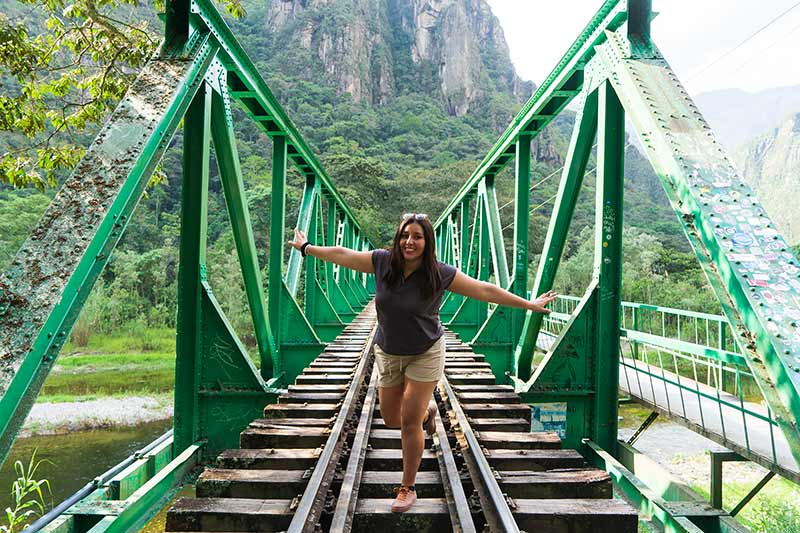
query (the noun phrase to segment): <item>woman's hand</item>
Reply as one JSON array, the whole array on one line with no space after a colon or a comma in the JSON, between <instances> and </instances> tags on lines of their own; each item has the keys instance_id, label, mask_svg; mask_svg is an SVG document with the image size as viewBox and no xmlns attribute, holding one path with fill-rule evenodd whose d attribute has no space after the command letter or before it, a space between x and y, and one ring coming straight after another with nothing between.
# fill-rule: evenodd
<instances>
[{"instance_id":1,"label":"woman's hand","mask_svg":"<svg viewBox=\"0 0 800 533\"><path fill-rule=\"evenodd\" d=\"M557 298L556 292L552 290L545 292L537 298L531 302L531 306L528 308L532 311L541 313L548 314L552 311L546 308L547 305Z\"/></svg>"},{"instance_id":2,"label":"woman's hand","mask_svg":"<svg viewBox=\"0 0 800 533\"><path fill-rule=\"evenodd\" d=\"M287 243L294 248L299 250L304 243L308 241L306 234L302 231L295 227L294 232L294 240L290 241Z\"/></svg>"}]
</instances>

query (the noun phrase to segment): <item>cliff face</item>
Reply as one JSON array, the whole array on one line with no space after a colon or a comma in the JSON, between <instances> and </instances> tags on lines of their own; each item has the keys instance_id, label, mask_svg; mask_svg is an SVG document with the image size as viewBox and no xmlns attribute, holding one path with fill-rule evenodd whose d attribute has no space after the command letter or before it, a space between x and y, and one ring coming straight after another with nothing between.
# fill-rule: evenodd
<instances>
[{"instance_id":1,"label":"cliff face","mask_svg":"<svg viewBox=\"0 0 800 533\"><path fill-rule=\"evenodd\" d=\"M757 139L738 155L737 161L744 178L752 185L767 211L789 243L796 244L800 241L800 211L792 199L796 197L800 188L798 177L800 173L800 114L796 114L784 121L779 127Z\"/></svg>"},{"instance_id":2,"label":"cliff face","mask_svg":"<svg viewBox=\"0 0 800 533\"><path fill-rule=\"evenodd\" d=\"M381 105L397 94L422 92L439 96L450 115L463 116L496 91L510 94L521 101L530 96L532 85L521 80L515 73L501 27L485 0L271 0L268 7L267 30L274 33L276 46L300 46L318 59L340 93L350 93L355 100Z\"/></svg>"}]
</instances>

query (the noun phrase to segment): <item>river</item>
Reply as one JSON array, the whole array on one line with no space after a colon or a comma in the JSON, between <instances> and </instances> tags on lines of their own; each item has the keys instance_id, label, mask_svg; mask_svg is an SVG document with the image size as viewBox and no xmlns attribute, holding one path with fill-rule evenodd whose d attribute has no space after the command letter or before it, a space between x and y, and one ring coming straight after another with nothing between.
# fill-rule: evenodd
<instances>
[{"instance_id":1,"label":"river","mask_svg":"<svg viewBox=\"0 0 800 533\"><path fill-rule=\"evenodd\" d=\"M36 479L49 479L52 495L52 502L56 504L68 497L93 479L149 443L169 429L172 424L172 420L162 420L131 427L120 427L74 432L69 434L40 436L17 439L0 471L0 510L4 510L14 502L10 495L13 482L17 476L14 470L14 463L18 460L27 465L34 450L36 450L36 458L43 461L36 473Z\"/></svg>"}]
</instances>

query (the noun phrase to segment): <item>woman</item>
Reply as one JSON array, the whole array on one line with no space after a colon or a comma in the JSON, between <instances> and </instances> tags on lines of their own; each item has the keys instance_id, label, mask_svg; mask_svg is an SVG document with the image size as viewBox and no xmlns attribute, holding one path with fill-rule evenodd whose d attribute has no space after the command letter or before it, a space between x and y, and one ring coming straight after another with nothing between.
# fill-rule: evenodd
<instances>
[{"instance_id":1,"label":"woman","mask_svg":"<svg viewBox=\"0 0 800 533\"><path fill-rule=\"evenodd\" d=\"M294 240L288 243L301 252L360 272L375 274L376 284L375 298L378 321L374 348L379 377L379 401L381 414L387 427L401 429L403 478L391 511L406 512L417 499L414 485L424 446L423 427L431 436L435 431L436 404L431 401L433 391L442 375L445 361L445 346L442 327L439 317L439 307L445 290L483 301L549 314L545 306L557 297L552 290L529 302L493 284L479 281L436 259L434 230L426 214L406 214L396 232L391 250L356 251L341 247L316 246L309 242L304 233L295 229Z\"/></svg>"}]
</instances>

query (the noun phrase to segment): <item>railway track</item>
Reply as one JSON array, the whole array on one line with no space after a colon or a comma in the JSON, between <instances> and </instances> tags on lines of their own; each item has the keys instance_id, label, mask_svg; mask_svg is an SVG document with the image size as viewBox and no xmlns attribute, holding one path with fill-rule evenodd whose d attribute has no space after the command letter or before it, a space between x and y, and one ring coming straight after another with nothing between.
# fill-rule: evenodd
<instances>
[{"instance_id":1,"label":"railway track","mask_svg":"<svg viewBox=\"0 0 800 533\"><path fill-rule=\"evenodd\" d=\"M434 531L461 531L636 532L637 512L621 500L612 499L611 481L607 473L588 467L579 452L560 449L560 440L555 433L530 433L530 407L520 403L511 386L497 385L487 363L452 333L446 333L447 353L445 375L434 394L439 408L436 434L427 439L416 483L418 500L407 514L390 513L394 487L399 486L403 472L399 429L387 428L380 416L377 394L377 375L371 352L375 315L371 303L280 397L278 403L265 406L264 418L253 421L240 435L241 448L223 452L213 466L206 468L197 481L195 498L180 498L169 511L165 531Z\"/></svg>"}]
</instances>

